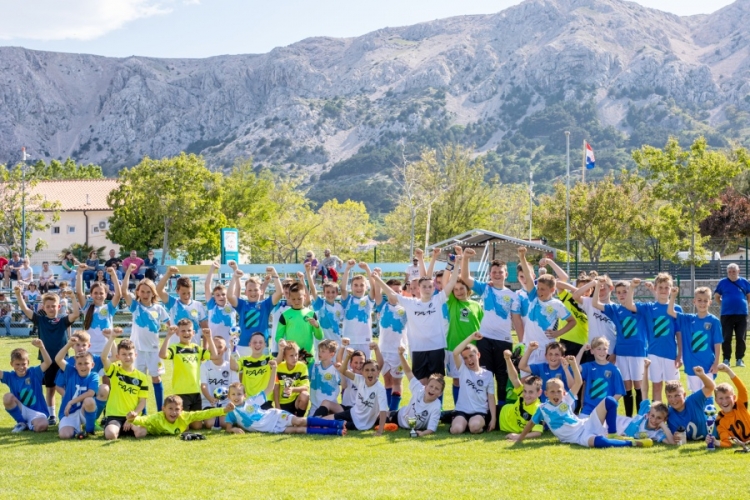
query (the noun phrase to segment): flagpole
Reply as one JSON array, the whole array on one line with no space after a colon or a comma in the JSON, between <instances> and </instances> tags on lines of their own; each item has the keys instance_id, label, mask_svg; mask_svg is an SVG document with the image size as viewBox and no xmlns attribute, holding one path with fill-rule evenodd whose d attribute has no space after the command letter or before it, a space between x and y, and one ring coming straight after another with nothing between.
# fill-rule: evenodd
<instances>
[{"instance_id":1,"label":"flagpole","mask_svg":"<svg viewBox=\"0 0 750 500\"><path fill-rule=\"evenodd\" d=\"M566 260L567 264L565 273L570 274L570 193L570 131L565 131L566 139Z\"/></svg>"},{"instance_id":2,"label":"flagpole","mask_svg":"<svg viewBox=\"0 0 750 500\"><path fill-rule=\"evenodd\" d=\"M582 183L586 184L585 183L586 160L586 141L584 138L583 145L583 151L582 172Z\"/></svg>"}]
</instances>

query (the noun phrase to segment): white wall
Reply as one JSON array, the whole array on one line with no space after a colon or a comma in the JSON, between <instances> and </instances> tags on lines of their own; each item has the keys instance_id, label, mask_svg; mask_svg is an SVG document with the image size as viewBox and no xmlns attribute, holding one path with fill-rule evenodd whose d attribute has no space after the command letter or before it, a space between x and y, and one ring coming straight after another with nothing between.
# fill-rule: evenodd
<instances>
[{"instance_id":1,"label":"white wall","mask_svg":"<svg viewBox=\"0 0 750 500\"><path fill-rule=\"evenodd\" d=\"M85 244L88 231L88 244L94 247L106 246L104 255L106 256L110 248L115 248L119 253L119 245L112 244L106 237L106 225L108 218L112 216L112 211L88 211L88 227L86 227L86 218L82 211L60 211L58 222L51 222L50 228L44 231L34 231L28 243L31 248L35 246L37 240L42 239L47 242L47 247L36 255L30 252L32 265L38 265L44 260L58 260L57 255L63 249L75 243ZM55 227L59 227L59 234L52 233ZM99 230L94 233L94 226ZM104 224L104 228L100 228L100 224Z\"/></svg>"}]
</instances>

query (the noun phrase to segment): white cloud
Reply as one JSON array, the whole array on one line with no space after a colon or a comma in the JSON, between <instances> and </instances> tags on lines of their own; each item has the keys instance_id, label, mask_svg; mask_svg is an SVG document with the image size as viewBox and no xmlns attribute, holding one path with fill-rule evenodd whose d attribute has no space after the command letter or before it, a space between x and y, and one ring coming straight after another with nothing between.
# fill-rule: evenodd
<instances>
[{"instance_id":1,"label":"white cloud","mask_svg":"<svg viewBox=\"0 0 750 500\"><path fill-rule=\"evenodd\" d=\"M72 39L77 40L91 40L117 29L134 20L169 13L178 3L195 4L200 0L28 0L24 1L14 0L0 0L0 39L7 40L17 39L54 40Z\"/></svg>"}]
</instances>

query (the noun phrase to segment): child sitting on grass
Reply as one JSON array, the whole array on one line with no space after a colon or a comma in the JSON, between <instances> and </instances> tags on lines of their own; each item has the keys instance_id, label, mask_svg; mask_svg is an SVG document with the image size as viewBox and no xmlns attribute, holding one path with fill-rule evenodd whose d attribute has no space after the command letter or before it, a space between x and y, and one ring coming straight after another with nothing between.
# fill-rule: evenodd
<instances>
[{"instance_id":1,"label":"child sitting on grass","mask_svg":"<svg viewBox=\"0 0 750 500\"><path fill-rule=\"evenodd\" d=\"M0 372L0 380L9 387L9 392L3 396L3 403L6 410L16 421L16 425L11 432L16 433L31 430L38 432L45 432L48 427L48 409L45 402L42 386L45 372L52 363L43 343L40 339L33 339L31 344L38 349L43 359L39 366L29 367L29 354L25 349L17 348L11 352L11 363L12 371Z\"/></svg>"},{"instance_id":2,"label":"child sitting on grass","mask_svg":"<svg viewBox=\"0 0 750 500\"><path fill-rule=\"evenodd\" d=\"M146 435L178 435L183 433L195 423L199 423L204 420L220 417L234 410L234 405L230 402L223 408L215 408L199 411L183 411L183 401L179 395L172 395L165 398L162 410L152 415L142 416L134 411L127 413L127 422L139 429L144 429Z\"/></svg>"},{"instance_id":3,"label":"child sitting on grass","mask_svg":"<svg viewBox=\"0 0 750 500\"><path fill-rule=\"evenodd\" d=\"M513 392L517 396L515 402L504 405L501 409L499 420L500 426L500 431L508 433L505 438L512 441L517 440L526 425L530 420L540 405L542 381L539 376L530 375L520 380L512 360L512 354L510 350L505 350L504 353L509 379L514 387ZM543 425L535 425L526 437L531 438L541 437L543 430ZM568 361L564 360L562 366L568 372ZM548 347L554 344L548 344Z\"/></svg>"},{"instance_id":4,"label":"child sitting on grass","mask_svg":"<svg viewBox=\"0 0 750 500\"><path fill-rule=\"evenodd\" d=\"M59 438L68 439L75 437L82 439L94 433L97 413L97 407L94 397L97 393L99 388L99 378L97 373L94 369L94 362L93 355L87 351L75 355L73 364L69 363L66 359L68 349L66 348L58 353L55 360L64 375L64 393L61 404L59 428ZM81 425L85 425L85 431L81 432Z\"/></svg>"},{"instance_id":5,"label":"child sitting on grass","mask_svg":"<svg viewBox=\"0 0 750 500\"><path fill-rule=\"evenodd\" d=\"M546 362L542 363L529 364L529 358L533 355L531 354L539 348L539 343L535 341L531 341L524 353L519 362L519 370L536 376L541 379L540 392L541 393L541 388L546 386L546 382L553 378L561 379L567 391L572 381L572 376L569 368L564 368L562 364L565 353L565 345L559 342L554 342L550 343L545 346L545 358ZM541 394L541 403L546 401L546 397Z\"/></svg>"},{"instance_id":6,"label":"child sitting on grass","mask_svg":"<svg viewBox=\"0 0 750 500\"><path fill-rule=\"evenodd\" d=\"M278 344L279 351L277 375L278 379L274 393L274 399L275 407L300 417L304 416L309 402L309 391L310 385L307 364L299 360L300 350L296 342L288 342L282 339ZM281 359L285 360L279 363Z\"/></svg>"},{"instance_id":7,"label":"child sitting on grass","mask_svg":"<svg viewBox=\"0 0 750 500\"><path fill-rule=\"evenodd\" d=\"M585 385L585 391L583 399L583 405L580 413L582 417L590 415L603 398L610 396L619 401L626 390L619 369L607 359L609 348L609 341L603 337L595 337L590 347L587 343L579 352L576 360L579 364L583 353L590 350L594 357L594 361L584 363L581 367L582 378Z\"/></svg>"},{"instance_id":8,"label":"child sitting on grass","mask_svg":"<svg viewBox=\"0 0 750 500\"><path fill-rule=\"evenodd\" d=\"M720 441L720 447L732 447L732 442L730 438L734 437L745 443L750 441L750 414L748 410L748 395L747 390L740 378L724 363L718 365L718 371L728 374L737 389L737 395L730 384L722 383L717 386L715 392L717 404L720 410L716 422L716 428Z\"/></svg>"},{"instance_id":9,"label":"child sitting on grass","mask_svg":"<svg viewBox=\"0 0 750 500\"><path fill-rule=\"evenodd\" d=\"M472 434L482 433L485 429L489 432L495 429L496 415L495 387L493 373L481 367L479 363L480 355L477 348L471 342L483 339L482 333L475 332L458 345L453 352L454 361L460 378L460 390L453 417L450 430L451 434L461 434L468 429Z\"/></svg>"}]
</instances>

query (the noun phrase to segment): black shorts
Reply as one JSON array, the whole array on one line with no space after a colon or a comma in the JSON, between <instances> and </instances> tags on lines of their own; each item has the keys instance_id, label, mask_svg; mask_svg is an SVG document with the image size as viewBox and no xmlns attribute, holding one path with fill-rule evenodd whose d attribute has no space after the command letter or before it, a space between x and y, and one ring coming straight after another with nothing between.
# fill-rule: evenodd
<instances>
[{"instance_id":1,"label":"black shorts","mask_svg":"<svg viewBox=\"0 0 750 500\"><path fill-rule=\"evenodd\" d=\"M268 410L273 408L273 401L267 401L263 403L260 408L263 410Z\"/></svg>"},{"instance_id":2,"label":"black shorts","mask_svg":"<svg viewBox=\"0 0 750 500\"><path fill-rule=\"evenodd\" d=\"M195 393L191 394L179 394L178 396L182 398L183 406L183 411L200 411L202 408L202 399L200 393Z\"/></svg>"},{"instance_id":3,"label":"black shorts","mask_svg":"<svg viewBox=\"0 0 750 500\"><path fill-rule=\"evenodd\" d=\"M412 370L415 377L420 380L427 378L434 373L445 375L445 349L436 349L438 350L412 352Z\"/></svg>"},{"instance_id":4,"label":"black shorts","mask_svg":"<svg viewBox=\"0 0 750 500\"><path fill-rule=\"evenodd\" d=\"M10 279L12 280L16 280L20 279L18 277L17 271L12 271L14 270L10 271Z\"/></svg>"},{"instance_id":5,"label":"black shorts","mask_svg":"<svg viewBox=\"0 0 750 500\"><path fill-rule=\"evenodd\" d=\"M345 410L345 411L334 414L334 420L342 420L346 422L348 430L370 430L368 429L360 429L356 427L352 419L351 410Z\"/></svg>"},{"instance_id":6,"label":"black shorts","mask_svg":"<svg viewBox=\"0 0 750 500\"><path fill-rule=\"evenodd\" d=\"M280 409L284 411L288 412L298 417L303 417L307 409L300 409L296 407L296 400L288 403L280 404Z\"/></svg>"},{"instance_id":7,"label":"black shorts","mask_svg":"<svg viewBox=\"0 0 750 500\"><path fill-rule=\"evenodd\" d=\"M122 428L127 421L126 417L113 416L109 416L104 419L103 427L105 428L109 425L116 425L120 428L119 436L134 436L132 429L126 431Z\"/></svg>"},{"instance_id":8,"label":"black shorts","mask_svg":"<svg viewBox=\"0 0 750 500\"><path fill-rule=\"evenodd\" d=\"M59 367L56 363L52 363L47 369L44 373L43 380L43 385L46 387L55 387L55 379L59 371Z\"/></svg>"},{"instance_id":9,"label":"black shorts","mask_svg":"<svg viewBox=\"0 0 750 500\"><path fill-rule=\"evenodd\" d=\"M459 416L464 418L468 424L470 419L475 416L480 416L484 418L485 423L484 428L486 432L489 425L491 419L491 415L489 412L485 413L467 413L459 411L453 411L452 420Z\"/></svg>"}]
</instances>

